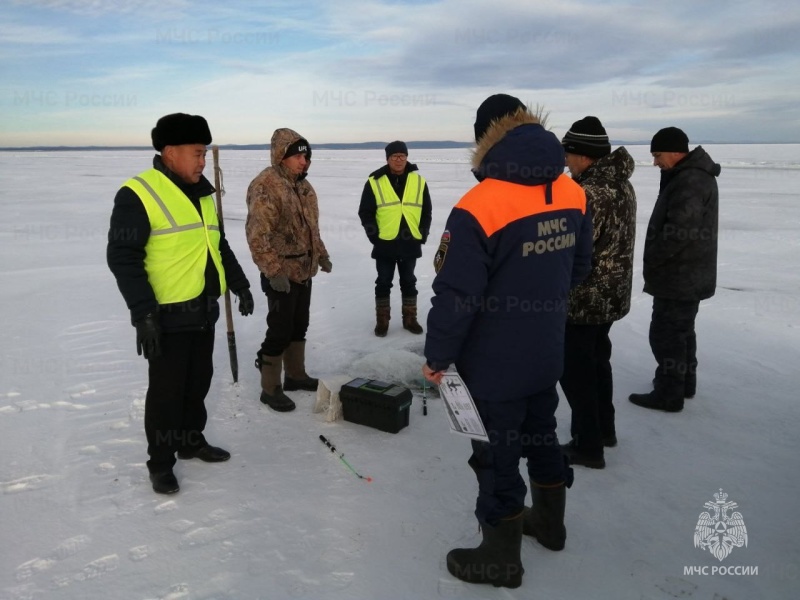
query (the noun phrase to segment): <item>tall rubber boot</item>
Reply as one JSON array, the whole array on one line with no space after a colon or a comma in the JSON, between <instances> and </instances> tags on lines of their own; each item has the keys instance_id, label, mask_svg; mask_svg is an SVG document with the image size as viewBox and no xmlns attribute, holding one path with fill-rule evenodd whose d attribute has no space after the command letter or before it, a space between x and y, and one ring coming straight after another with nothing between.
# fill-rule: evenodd
<instances>
[{"instance_id":1,"label":"tall rubber boot","mask_svg":"<svg viewBox=\"0 0 800 600\"><path fill-rule=\"evenodd\" d=\"M303 390L310 391L317 391L318 379L309 377L305 370L305 341L296 341L290 343L284 354L284 374L283 389L286 391Z\"/></svg>"},{"instance_id":2,"label":"tall rubber boot","mask_svg":"<svg viewBox=\"0 0 800 600\"><path fill-rule=\"evenodd\" d=\"M390 298L376 298L376 325L374 331L375 335L379 337L384 337L387 335L390 318Z\"/></svg>"},{"instance_id":3,"label":"tall rubber boot","mask_svg":"<svg viewBox=\"0 0 800 600\"><path fill-rule=\"evenodd\" d=\"M281 412L288 412L295 409L295 403L288 397L283 392L281 384L281 376L283 355L271 356L260 354L256 362L256 367L260 369L261 375L261 385L262 389L260 401L276 411Z\"/></svg>"},{"instance_id":4,"label":"tall rubber boot","mask_svg":"<svg viewBox=\"0 0 800 600\"><path fill-rule=\"evenodd\" d=\"M495 527L485 525L481 527L483 539L479 547L472 549L454 549L447 554L447 569L454 577L469 583L490 583L496 587L518 588L521 584L524 571L520 559L523 522L523 512L513 517L499 521Z\"/></svg>"},{"instance_id":5,"label":"tall rubber boot","mask_svg":"<svg viewBox=\"0 0 800 600\"><path fill-rule=\"evenodd\" d=\"M417 301L416 297L408 297L402 299L402 320L403 328L414 334L423 334L423 329L417 321Z\"/></svg>"},{"instance_id":6,"label":"tall rubber boot","mask_svg":"<svg viewBox=\"0 0 800 600\"><path fill-rule=\"evenodd\" d=\"M523 534L535 537L541 545L550 550L557 551L563 550L565 545L566 531L564 520L566 497L566 487L563 483L556 486L539 486L531 480L532 507L525 509L523 519Z\"/></svg>"}]
</instances>

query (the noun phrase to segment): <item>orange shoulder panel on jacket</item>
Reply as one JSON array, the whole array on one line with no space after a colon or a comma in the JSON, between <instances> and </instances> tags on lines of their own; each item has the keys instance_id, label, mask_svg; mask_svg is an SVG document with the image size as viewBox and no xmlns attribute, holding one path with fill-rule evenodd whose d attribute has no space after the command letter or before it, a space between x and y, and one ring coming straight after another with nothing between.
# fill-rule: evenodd
<instances>
[{"instance_id":1,"label":"orange shoulder panel on jacket","mask_svg":"<svg viewBox=\"0 0 800 600\"><path fill-rule=\"evenodd\" d=\"M585 214L586 200L584 190L568 176L562 173L552 185L552 204L546 204L545 191L546 185L529 186L493 179L486 179L466 193L455 206L466 211L475 217L488 237L512 222L527 217L561 210L576 209Z\"/></svg>"}]
</instances>

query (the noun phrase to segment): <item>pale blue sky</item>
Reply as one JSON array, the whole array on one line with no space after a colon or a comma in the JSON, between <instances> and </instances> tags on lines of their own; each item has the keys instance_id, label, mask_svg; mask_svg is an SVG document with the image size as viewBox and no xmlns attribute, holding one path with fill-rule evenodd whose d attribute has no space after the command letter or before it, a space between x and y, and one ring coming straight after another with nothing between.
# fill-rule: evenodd
<instances>
[{"instance_id":1,"label":"pale blue sky","mask_svg":"<svg viewBox=\"0 0 800 600\"><path fill-rule=\"evenodd\" d=\"M561 136L574 121L592 113L601 119L613 140L648 140L661 126L681 126L693 141L800 142L800 9L790 2L756 1L590 2L586 0L409 1L364 0L269 2L155 0L1 0L0 17L0 146L65 145L146 145L157 118L172 111L201 114L209 120L215 143L267 143L274 128L293 127L314 143L402 139L470 141L476 107L491 93L508 92L531 104L542 103L550 113L550 127Z\"/></svg>"}]
</instances>

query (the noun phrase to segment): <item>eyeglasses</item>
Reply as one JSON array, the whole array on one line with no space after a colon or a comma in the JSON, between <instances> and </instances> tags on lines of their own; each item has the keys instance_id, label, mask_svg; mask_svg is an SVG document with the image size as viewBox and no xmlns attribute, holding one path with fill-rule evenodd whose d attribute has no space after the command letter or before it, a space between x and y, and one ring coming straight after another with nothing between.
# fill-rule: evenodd
<instances>
[{"instance_id":1,"label":"eyeglasses","mask_svg":"<svg viewBox=\"0 0 800 600\"><path fill-rule=\"evenodd\" d=\"M407 155L399 153L395 154L389 155L389 159L394 160L401 160L401 159L405 160L407 157Z\"/></svg>"}]
</instances>

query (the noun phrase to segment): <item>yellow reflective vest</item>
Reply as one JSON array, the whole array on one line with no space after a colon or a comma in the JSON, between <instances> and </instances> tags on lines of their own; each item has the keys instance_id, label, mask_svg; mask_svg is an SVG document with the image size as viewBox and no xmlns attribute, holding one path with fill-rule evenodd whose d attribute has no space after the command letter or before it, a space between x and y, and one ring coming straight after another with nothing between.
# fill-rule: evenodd
<instances>
[{"instance_id":1,"label":"yellow reflective vest","mask_svg":"<svg viewBox=\"0 0 800 600\"><path fill-rule=\"evenodd\" d=\"M144 264L148 279L159 304L167 304L187 301L199 297L205 286L205 272L209 253L219 273L221 293L226 291L225 275L219 250L220 228L213 198L209 196L200 198L200 214L186 194L165 175L157 169L150 169L128 180L124 185L135 192L143 204L149 219L151 230L145 249L146 254Z\"/></svg>"},{"instance_id":2,"label":"yellow reflective vest","mask_svg":"<svg viewBox=\"0 0 800 600\"><path fill-rule=\"evenodd\" d=\"M422 213L423 199L423 194L426 183L424 178L415 172L409 172L407 178L402 200L398 197L386 175L381 176L376 182L375 177L368 177L377 205L376 219L379 232L379 238L383 240L392 240L397 237L402 219L404 217L412 234L415 239L422 240L422 235L419 228Z\"/></svg>"}]
</instances>

